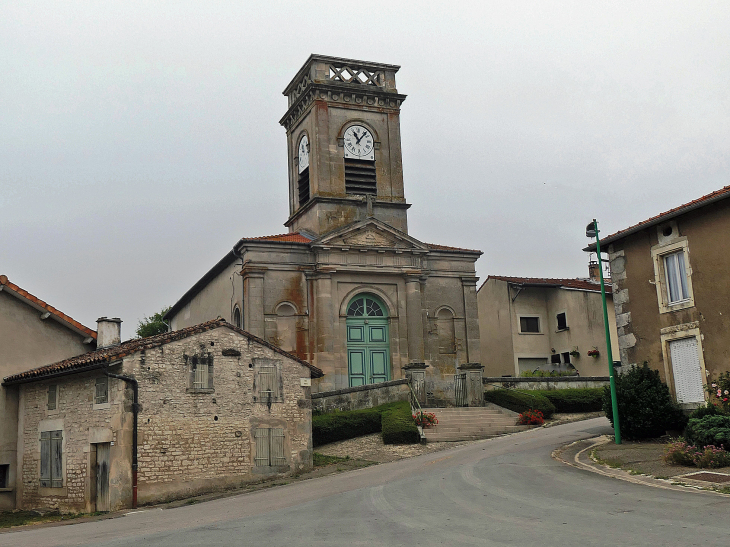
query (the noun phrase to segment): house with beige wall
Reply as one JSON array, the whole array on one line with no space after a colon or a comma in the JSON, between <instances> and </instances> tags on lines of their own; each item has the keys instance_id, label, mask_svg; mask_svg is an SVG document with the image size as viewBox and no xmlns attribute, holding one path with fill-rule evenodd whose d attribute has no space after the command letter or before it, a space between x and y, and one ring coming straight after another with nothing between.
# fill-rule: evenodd
<instances>
[{"instance_id":1,"label":"house with beige wall","mask_svg":"<svg viewBox=\"0 0 730 547\"><path fill-rule=\"evenodd\" d=\"M607 252L611 266L615 310L618 329L621 364L625 367L646 363L659 372L678 402L688 407L705 404L707 383L730 368L730 258L730 185L721 189L643 221L631 227L601 238L601 250ZM592 244L584 250L595 253L596 245Z\"/></svg>"},{"instance_id":2,"label":"house with beige wall","mask_svg":"<svg viewBox=\"0 0 730 547\"><path fill-rule=\"evenodd\" d=\"M312 467L310 380L323 374L316 367L220 319L151 337L119 342L119 320L99 320L99 350L4 378L4 386L19 390L18 464L22 480L18 481L17 502L19 508L51 507L64 512L109 511L219 489L276 474L284 475Z\"/></svg>"},{"instance_id":3,"label":"house with beige wall","mask_svg":"<svg viewBox=\"0 0 730 547\"><path fill-rule=\"evenodd\" d=\"M95 350L97 333L9 280L6 275L0 275L0 378L91 351ZM1 386L0 391L0 487L0 510L15 509L17 469L17 453L18 389L14 386Z\"/></svg>"},{"instance_id":4,"label":"house with beige wall","mask_svg":"<svg viewBox=\"0 0 730 547\"><path fill-rule=\"evenodd\" d=\"M526 371L551 371L576 372L582 376L608 376L609 366L606 346L600 283L594 280L510 277L490 275L480 287L477 295L479 310L481 353L485 376L517 376ZM617 355L616 329L609 284L607 291L609 318L612 340L612 351ZM598 356L589 356L588 351L598 351Z\"/></svg>"}]
</instances>

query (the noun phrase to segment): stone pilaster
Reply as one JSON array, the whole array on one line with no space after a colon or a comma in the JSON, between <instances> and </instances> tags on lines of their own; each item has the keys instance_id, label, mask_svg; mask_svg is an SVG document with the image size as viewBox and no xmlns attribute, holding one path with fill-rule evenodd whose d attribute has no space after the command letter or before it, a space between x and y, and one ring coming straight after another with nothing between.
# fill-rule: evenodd
<instances>
[{"instance_id":1,"label":"stone pilaster","mask_svg":"<svg viewBox=\"0 0 730 547\"><path fill-rule=\"evenodd\" d=\"M461 277L463 292L466 346L466 358L467 362L477 363L481 361L480 350L479 325L478 317L477 294L476 284L479 277Z\"/></svg>"},{"instance_id":2,"label":"stone pilaster","mask_svg":"<svg viewBox=\"0 0 730 547\"><path fill-rule=\"evenodd\" d=\"M250 333L263 339L265 335L264 326L264 269L251 266L245 266L241 273L244 287L243 310L244 315L243 322L243 328Z\"/></svg>"},{"instance_id":3,"label":"stone pilaster","mask_svg":"<svg viewBox=\"0 0 730 547\"><path fill-rule=\"evenodd\" d=\"M424 351L424 342L423 331L424 333L421 287L421 280L419 276L409 276L406 276L406 302L407 324L408 354L409 362L424 362L425 358Z\"/></svg>"}]
</instances>

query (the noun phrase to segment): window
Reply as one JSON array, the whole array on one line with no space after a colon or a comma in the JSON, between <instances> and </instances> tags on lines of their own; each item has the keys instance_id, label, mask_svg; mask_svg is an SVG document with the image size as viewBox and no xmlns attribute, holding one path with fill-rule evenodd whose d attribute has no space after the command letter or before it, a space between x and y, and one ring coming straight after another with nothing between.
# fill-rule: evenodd
<instances>
[{"instance_id":1,"label":"window","mask_svg":"<svg viewBox=\"0 0 730 547\"><path fill-rule=\"evenodd\" d=\"M690 296L688 288L684 256L684 250L663 256L664 262L667 297L668 304L672 304L682 302L688 300Z\"/></svg>"},{"instance_id":2,"label":"window","mask_svg":"<svg viewBox=\"0 0 730 547\"><path fill-rule=\"evenodd\" d=\"M233 323L236 327L241 328L242 328L241 316L241 312L238 306L237 305L234 309L233 314Z\"/></svg>"},{"instance_id":3,"label":"window","mask_svg":"<svg viewBox=\"0 0 730 547\"><path fill-rule=\"evenodd\" d=\"M563 364L571 364L570 357L570 352L565 352L561 353Z\"/></svg>"},{"instance_id":4,"label":"window","mask_svg":"<svg viewBox=\"0 0 730 547\"><path fill-rule=\"evenodd\" d=\"M522 316L519 318L520 324L520 333L540 333L540 324L539 317L533 316Z\"/></svg>"},{"instance_id":5,"label":"window","mask_svg":"<svg viewBox=\"0 0 730 547\"><path fill-rule=\"evenodd\" d=\"M49 386L48 389L47 410L54 410L57 408L57 404L58 386L54 384Z\"/></svg>"},{"instance_id":6,"label":"window","mask_svg":"<svg viewBox=\"0 0 730 547\"><path fill-rule=\"evenodd\" d=\"M0 465L0 489L5 489L9 487L9 464Z\"/></svg>"},{"instance_id":7,"label":"window","mask_svg":"<svg viewBox=\"0 0 730 547\"><path fill-rule=\"evenodd\" d=\"M208 354L209 355L195 356L190 357L189 382L189 386L188 391L210 392L214 389L213 382L213 359L212 355Z\"/></svg>"},{"instance_id":8,"label":"window","mask_svg":"<svg viewBox=\"0 0 730 547\"><path fill-rule=\"evenodd\" d=\"M40 482L40 487L61 488L63 485L62 472L62 430L41 432L41 459Z\"/></svg>"},{"instance_id":9,"label":"window","mask_svg":"<svg viewBox=\"0 0 730 547\"><path fill-rule=\"evenodd\" d=\"M253 359L256 370L255 385L254 383L255 400L262 403L283 402L281 380L279 366L280 360L262 359Z\"/></svg>"},{"instance_id":10,"label":"window","mask_svg":"<svg viewBox=\"0 0 730 547\"><path fill-rule=\"evenodd\" d=\"M565 313L560 313L556 315L557 319L557 330L568 330L566 315Z\"/></svg>"},{"instance_id":11,"label":"window","mask_svg":"<svg viewBox=\"0 0 730 547\"><path fill-rule=\"evenodd\" d=\"M560 365L561 363L561 355L559 354L552 354L551 357L551 364L556 365Z\"/></svg>"},{"instance_id":12,"label":"window","mask_svg":"<svg viewBox=\"0 0 730 547\"><path fill-rule=\"evenodd\" d=\"M310 198L310 186L309 173L309 169L307 166L298 176L298 198L300 207L307 203Z\"/></svg>"},{"instance_id":13,"label":"window","mask_svg":"<svg viewBox=\"0 0 730 547\"><path fill-rule=\"evenodd\" d=\"M95 391L94 404L101 404L108 403L108 387L109 377L103 376L96 379L95 387Z\"/></svg>"},{"instance_id":14,"label":"window","mask_svg":"<svg viewBox=\"0 0 730 547\"><path fill-rule=\"evenodd\" d=\"M371 161L355 159L345 158L345 185L347 194L370 195L376 195L377 193L375 161Z\"/></svg>"},{"instance_id":15,"label":"window","mask_svg":"<svg viewBox=\"0 0 730 547\"><path fill-rule=\"evenodd\" d=\"M279 466L286 465L286 459L284 453L284 432L283 428L255 428L255 446L256 450L255 457L255 467Z\"/></svg>"}]
</instances>

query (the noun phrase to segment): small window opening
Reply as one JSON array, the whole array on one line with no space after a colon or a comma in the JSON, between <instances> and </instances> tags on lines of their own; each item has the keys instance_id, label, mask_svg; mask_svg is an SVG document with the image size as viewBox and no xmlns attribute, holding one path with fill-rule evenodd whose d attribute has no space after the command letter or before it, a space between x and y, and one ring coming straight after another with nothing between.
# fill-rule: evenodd
<instances>
[{"instance_id":1,"label":"small window opening","mask_svg":"<svg viewBox=\"0 0 730 547\"><path fill-rule=\"evenodd\" d=\"M0 465L0 488L8 488L9 474L9 464Z\"/></svg>"},{"instance_id":2,"label":"small window opening","mask_svg":"<svg viewBox=\"0 0 730 547\"><path fill-rule=\"evenodd\" d=\"M299 174L298 181L298 199L300 207L309 201L310 197L310 188L309 171L308 167Z\"/></svg>"},{"instance_id":3,"label":"small window opening","mask_svg":"<svg viewBox=\"0 0 730 547\"><path fill-rule=\"evenodd\" d=\"M570 352L566 352L562 353L563 364L571 364L570 357Z\"/></svg>"},{"instance_id":4,"label":"small window opening","mask_svg":"<svg viewBox=\"0 0 730 547\"><path fill-rule=\"evenodd\" d=\"M668 237L672 235L673 230L671 226L668 226L664 227L662 232L664 237Z\"/></svg>"},{"instance_id":5,"label":"small window opening","mask_svg":"<svg viewBox=\"0 0 730 547\"><path fill-rule=\"evenodd\" d=\"M539 317L520 317L520 332L525 333L540 333L539 321Z\"/></svg>"},{"instance_id":6,"label":"small window opening","mask_svg":"<svg viewBox=\"0 0 730 547\"><path fill-rule=\"evenodd\" d=\"M58 386L54 384L48 387L48 391L47 410L55 410L57 407L57 402Z\"/></svg>"},{"instance_id":7,"label":"small window opening","mask_svg":"<svg viewBox=\"0 0 730 547\"><path fill-rule=\"evenodd\" d=\"M241 318L241 314L240 310L237 305L234 309L233 316L233 323L236 327L240 328L242 327Z\"/></svg>"},{"instance_id":8,"label":"small window opening","mask_svg":"<svg viewBox=\"0 0 730 547\"><path fill-rule=\"evenodd\" d=\"M109 378L106 376L96 378L94 404L101 404L108 403L108 386Z\"/></svg>"},{"instance_id":9,"label":"small window opening","mask_svg":"<svg viewBox=\"0 0 730 547\"><path fill-rule=\"evenodd\" d=\"M560 330L564 330L568 329L566 315L565 313L561 313L557 314L557 329Z\"/></svg>"},{"instance_id":10,"label":"small window opening","mask_svg":"<svg viewBox=\"0 0 730 547\"><path fill-rule=\"evenodd\" d=\"M561 358L560 354L555 354L551 355L551 364L555 364L560 365L561 363Z\"/></svg>"},{"instance_id":11,"label":"small window opening","mask_svg":"<svg viewBox=\"0 0 730 547\"><path fill-rule=\"evenodd\" d=\"M345 185L347 194L372 195L377 195L376 170L375 161L345 158Z\"/></svg>"}]
</instances>

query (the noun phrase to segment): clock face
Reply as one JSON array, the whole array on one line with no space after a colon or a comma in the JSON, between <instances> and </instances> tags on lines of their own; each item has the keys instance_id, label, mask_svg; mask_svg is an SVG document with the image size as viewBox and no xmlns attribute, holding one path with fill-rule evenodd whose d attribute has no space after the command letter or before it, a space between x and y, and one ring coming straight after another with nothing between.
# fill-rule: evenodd
<instances>
[{"instance_id":1,"label":"clock face","mask_svg":"<svg viewBox=\"0 0 730 547\"><path fill-rule=\"evenodd\" d=\"M306 134L299 140L298 151L298 172L301 173L309 167L309 144L307 135Z\"/></svg>"},{"instance_id":2,"label":"clock face","mask_svg":"<svg viewBox=\"0 0 730 547\"><path fill-rule=\"evenodd\" d=\"M353 125L348 128L344 134L345 157L350 158L366 160L374 160L374 140L372 135L368 129L360 125Z\"/></svg>"}]
</instances>

